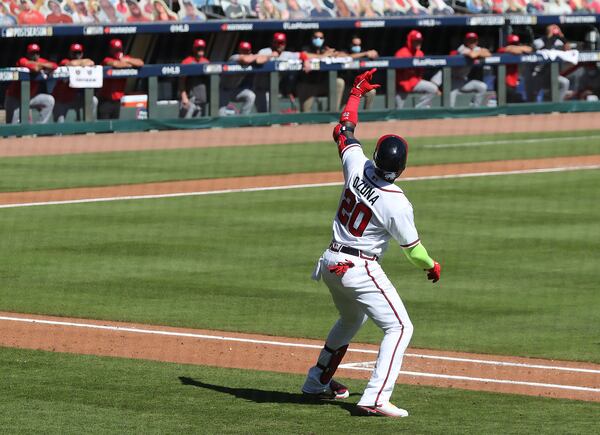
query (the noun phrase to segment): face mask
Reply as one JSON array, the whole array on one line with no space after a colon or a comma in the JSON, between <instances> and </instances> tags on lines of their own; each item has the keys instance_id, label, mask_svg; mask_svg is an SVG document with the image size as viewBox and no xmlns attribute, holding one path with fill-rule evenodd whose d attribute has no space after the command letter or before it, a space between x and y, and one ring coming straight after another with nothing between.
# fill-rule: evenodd
<instances>
[{"instance_id":1,"label":"face mask","mask_svg":"<svg viewBox=\"0 0 600 435\"><path fill-rule=\"evenodd\" d=\"M359 45L353 45L351 48L352 53L360 53L361 51L361 46Z\"/></svg>"},{"instance_id":2,"label":"face mask","mask_svg":"<svg viewBox=\"0 0 600 435\"><path fill-rule=\"evenodd\" d=\"M314 38L312 39L312 43L315 47L319 48L323 46L324 40L325 39L319 38Z\"/></svg>"}]
</instances>

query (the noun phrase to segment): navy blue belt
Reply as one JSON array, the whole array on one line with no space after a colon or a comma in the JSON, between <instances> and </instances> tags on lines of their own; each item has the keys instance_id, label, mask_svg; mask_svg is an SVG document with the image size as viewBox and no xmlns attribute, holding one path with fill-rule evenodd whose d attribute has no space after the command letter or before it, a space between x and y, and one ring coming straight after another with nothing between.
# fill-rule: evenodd
<instances>
[{"instance_id":1,"label":"navy blue belt","mask_svg":"<svg viewBox=\"0 0 600 435\"><path fill-rule=\"evenodd\" d=\"M379 256L375 255L370 255L358 249L354 248L335 242L331 242L329 246L329 250L336 252L341 252L364 259L372 261L377 261Z\"/></svg>"}]
</instances>

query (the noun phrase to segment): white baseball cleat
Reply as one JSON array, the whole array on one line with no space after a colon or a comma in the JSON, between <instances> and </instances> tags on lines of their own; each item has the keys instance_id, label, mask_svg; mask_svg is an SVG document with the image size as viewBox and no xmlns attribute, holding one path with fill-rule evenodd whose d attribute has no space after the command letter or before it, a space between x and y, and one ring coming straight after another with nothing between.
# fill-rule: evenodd
<instances>
[{"instance_id":1,"label":"white baseball cleat","mask_svg":"<svg viewBox=\"0 0 600 435\"><path fill-rule=\"evenodd\" d=\"M358 404L357 408L362 411L368 415L378 416L393 417L405 417L409 416L408 411L397 407L391 403L387 402L379 405L371 406L366 406Z\"/></svg>"}]
</instances>

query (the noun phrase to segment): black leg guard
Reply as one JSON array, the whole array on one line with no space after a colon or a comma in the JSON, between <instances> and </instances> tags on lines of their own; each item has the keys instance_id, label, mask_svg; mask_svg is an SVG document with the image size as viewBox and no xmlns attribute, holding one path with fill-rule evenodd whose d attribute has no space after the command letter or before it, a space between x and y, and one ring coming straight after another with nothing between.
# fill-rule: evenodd
<instances>
[{"instance_id":1,"label":"black leg guard","mask_svg":"<svg viewBox=\"0 0 600 435\"><path fill-rule=\"evenodd\" d=\"M335 350L331 349L325 345L321 352L316 366L322 370L322 373L320 377L320 382L323 384L328 384L332 378L343 358L349 345L345 345Z\"/></svg>"}]
</instances>

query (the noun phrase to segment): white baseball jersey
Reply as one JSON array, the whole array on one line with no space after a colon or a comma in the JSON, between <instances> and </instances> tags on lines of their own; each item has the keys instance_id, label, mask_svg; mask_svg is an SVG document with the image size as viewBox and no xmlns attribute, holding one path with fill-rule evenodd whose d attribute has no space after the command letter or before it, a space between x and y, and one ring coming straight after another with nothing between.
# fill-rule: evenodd
<instances>
[{"instance_id":1,"label":"white baseball jersey","mask_svg":"<svg viewBox=\"0 0 600 435\"><path fill-rule=\"evenodd\" d=\"M412 206L400 188L376 175L374 163L364 155L360 142L353 138L348 140L344 135L340 135L338 142L338 148L342 162L345 183L340 202L333 224L333 240L338 243L358 249L369 255L376 255L381 257L387 249L390 238L394 239L404 248L412 247L419 243L419 237L414 223L413 210Z\"/></svg>"}]
</instances>

